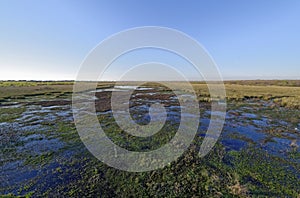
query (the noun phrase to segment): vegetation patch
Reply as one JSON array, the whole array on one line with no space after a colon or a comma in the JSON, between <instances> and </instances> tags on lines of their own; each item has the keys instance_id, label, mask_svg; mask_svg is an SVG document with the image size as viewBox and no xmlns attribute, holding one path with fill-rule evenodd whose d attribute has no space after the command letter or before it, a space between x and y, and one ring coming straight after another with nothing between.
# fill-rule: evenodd
<instances>
[{"instance_id":1,"label":"vegetation patch","mask_svg":"<svg viewBox=\"0 0 300 198\"><path fill-rule=\"evenodd\" d=\"M15 108L16 107L11 108L7 107L9 108L0 108L0 123L3 122L11 122L15 121L15 119L19 118L24 111L25 113L26 108L25 107L21 107Z\"/></svg>"},{"instance_id":2,"label":"vegetation patch","mask_svg":"<svg viewBox=\"0 0 300 198\"><path fill-rule=\"evenodd\" d=\"M297 82L276 81L271 83L262 81L256 83L247 81L239 83L226 81L228 113L223 133L212 151L202 159L198 154L203 139L202 134L205 128L201 126L199 132L189 148L180 158L161 169L140 173L131 173L118 170L110 167L96 159L86 148L80 139L75 126L71 111L70 99L73 82L0 82L0 98L7 98L1 101L0 116L1 127L0 132L0 165L1 175L11 179L11 186L0 185L0 192L1 196L64 197L128 197L132 196L141 197L256 197L300 197L299 150L298 146L300 113L297 106L300 92ZM124 148L134 151L147 151L156 149L165 144L173 137L177 129L176 123L180 123L180 116L173 116L181 112L175 112L160 132L149 138L141 138L135 137L121 130L116 123L110 111L110 92L105 91L94 94L99 98L95 103L99 121L107 136L115 143ZM170 90L161 88L160 84L148 83L154 89L137 91L131 96L130 108L131 117L140 124L147 124L147 111L141 113L138 108L142 101L173 101L164 103L166 108L177 104ZM204 82L193 82L200 104L201 118L209 121L210 111L210 95ZM235 150L227 146L225 140L229 140L244 142L239 150ZM113 88L114 82L98 83L98 89ZM17 103L17 108L8 105ZM42 151L35 152L40 146ZM271 151L266 145L272 145ZM256 139L255 134L261 137ZM284 155L278 155L282 151Z\"/></svg>"}]
</instances>

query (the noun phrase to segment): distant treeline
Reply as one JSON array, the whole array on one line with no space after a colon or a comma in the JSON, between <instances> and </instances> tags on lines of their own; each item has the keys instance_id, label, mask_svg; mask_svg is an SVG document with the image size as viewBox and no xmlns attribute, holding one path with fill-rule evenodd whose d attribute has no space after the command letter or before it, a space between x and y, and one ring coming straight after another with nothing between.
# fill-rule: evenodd
<instances>
[{"instance_id":1,"label":"distant treeline","mask_svg":"<svg viewBox=\"0 0 300 198\"><path fill-rule=\"evenodd\" d=\"M223 82L226 84L241 85L264 86L272 86L270 85L277 86L300 87L300 80L228 80ZM46 81L26 80L9 80L1 81L0 79L0 86L28 86L49 85L71 85L75 82L73 80L59 81ZM192 84L207 84L203 81L192 81ZM112 81L107 81L104 83L112 83ZM124 82L125 84L130 82Z\"/></svg>"},{"instance_id":2,"label":"distant treeline","mask_svg":"<svg viewBox=\"0 0 300 198\"><path fill-rule=\"evenodd\" d=\"M16 87L25 86L32 86L49 85L71 85L75 82L73 81L38 81L30 80L32 81L20 80L16 81L12 80L9 80L5 81L0 81L0 86L3 87L18 86Z\"/></svg>"},{"instance_id":3,"label":"distant treeline","mask_svg":"<svg viewBox=\"0 0 300 198\"><path fill-rule=\"evenodd\" d=\"M233 81L225 81L225 84L230 84L247 85L265 86L271 85L280 86L287 86L296 87L300 87L300 80L235 80Z\"/></svg>"}]
</instances>

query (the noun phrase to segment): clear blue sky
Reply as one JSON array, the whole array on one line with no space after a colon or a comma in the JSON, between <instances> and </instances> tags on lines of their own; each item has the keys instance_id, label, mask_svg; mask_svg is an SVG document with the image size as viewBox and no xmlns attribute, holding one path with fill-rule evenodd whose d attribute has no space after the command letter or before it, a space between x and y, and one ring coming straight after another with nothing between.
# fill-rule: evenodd
<instances>
[{"instance_id":1,"label":"clear blue sky","mask_svg":"<svg viewBox=\"0 0 300 198\"><path fill-rule=\"evenodd\" d=\"M89 0L0 0L0 79L26 79L45 80L74 79L82 61L91 49L108 36L122 30L139 26L164 26L177 29L184 32L193 37L204 46L214 59L220 69L221 73L225 79L251 79L300 78L300 1L268 0L248 0L243 1L237 0L182 1L176 0L121 0L117 1L113 0L102 1Z\"/></svg>"}]
</instances>

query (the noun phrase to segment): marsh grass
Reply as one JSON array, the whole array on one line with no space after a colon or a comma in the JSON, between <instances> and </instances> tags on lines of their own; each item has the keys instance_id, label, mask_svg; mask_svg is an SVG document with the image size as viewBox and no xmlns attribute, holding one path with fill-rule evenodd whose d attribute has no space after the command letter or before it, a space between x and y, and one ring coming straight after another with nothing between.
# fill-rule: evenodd
<instances>
[{"instance_id":1,"label":"marsh grass","mask_svg":"<svg viewBox=\"0 0 300 198\"><path fill-rule=\"evenodd\" d=\"M226 92L226 99L229 101L243 101L247 100L252 99L267 101L273 102L278 105L284 107L300 109L300 87L278 86L269 85L265 86L251 85L226 84L225 84ZM198 94L199 101L210 101L209 96L208 87L204 84L196 84L196 83L192 85Z\"/></svg>"},{"instance_id":2,"label":"marsh grass","mask_svg":"<svg viewBox=\"0 0 300 198\"><path fill-rule=\"evenodd\" d=\"M300 109L300 96L297 96L293 97L287 97L277 98L273 101L279 104L284 107L293 108Z\"/></svg>"},{"instance_id":3,"label":"marsh grass","mask_svg":"<svg viewBox=\"0 0 300 198\"><path fill-rule=\"evenodd\" d=\"M72 81L0 81L0 87L12 87L10 86L17 87L25 87L38 86L49 85L47 86L56 85L73 85L74 82Z\"/></svg>"},{"instance_id":4,"label":"marsh grass","mask_svg":"<svg viewBox=\"0 0 300 198\"><path fill-rule=\"evenodd\" d=\"M143 197L190 197L194 195L201 197L250 197L254 196L299 197L299 175L296 171L300 169L299 164L293 160L277 157L268 153L260 147L254 147L254 143L246 137L234 133L231 138L250 142L249 146L240 151L229 151L219 142L207 156L200 158L198 154L202 138L198 136L188 150L178 159L162 169L141 173L130 173L114 169L100 162L87 151L80 139L73 122L64 122L56 120L49 130L42 128L36 132L44 135L48 138L56 138L63 142L65 146L59 150L48 151L38 155L32 155L26 150L21 150L17 152L17 148L23 145L19 137L35 133L34 131L23 132L13 128L2 130L1 148L4 154L0 155L3 159L25 160L24 164L28 167L48 167L47 173L40 173L40 177L47 177L47 179L32 178L19 186L19 194L24 196L32 191L34 197L72 197L95 196L100 194L104 197L126 197L130 196ZM295 110L299 101L300 87L288 85L269 85L263 82L256 84L254 82L237 84L233 82L226 82L227 99L230 103L229 108L234 110L244 107L250 107L249 114L254 112L259 116L267 116L274 120L284 120L296 126L299 121L299 110ZM70 97L72 90L72 83L40 84L36 82L27 84L10 82L0 87L0 97L4 100L19 98L33 97L37 95L48 97L54 95L59 97ZM99 120L105 120L104 127L108 136L121 146L134 150L151 150L168 141L171 134L163 133L153 139L152 145L146 142L134 138L117 130L111 117L99 116ZM14 121L27 109L23 108L4 108L0 107L0 122ZM200 101L209 102L210 98L207 87L204 83L192 82ZM279 106L265 108L259 101L272 101ZM294 149L288 154L291 159L299 160L299 151ZM114 83L101 83L97 88L110 88ZM246 102L250 100L257 100L259 105L251 105ZM157 83L148 85L158 87ZM173 128L166 128L167 133ZM0 192L8 189L2 189L0 184ZM279 108L280 105L289 108ZM120 138L120 133L125 136ZM53 185L49 186L52 181Z\"/></svg>"},{"instance_id":5,"label":"marsh grass","mask_svg":"<svg viewBox=\"0 0 300 198\"><path fill-rule=\"evenodd\" d=\"M241 101L251 99L255 99L268 101L272 101L281 106L291 108L300 108L300 81L293 81L225 81L226 95L226 99L230 101ZM0 101L4 101L8 99L26 99L26 97L41 95L56 95L58 98L69 95L72 93L74 82L70 81L55 82L57 81L50 82L28 81L0 81ZM207 85L203 82L192 82L192 85L198 96L199 101L204 102L211 102L210 96ZM114 82L100 82L97 88L109 88L113 86ZM184 83L178 82L172 82L177 86L179 90L187 91L188 90ZM160 83L147 83L147 86L152 87L159 87ZM127 85L136 84L133 82L123 82Z\"/></svg>"},{"instance_id":6,"label":"marsh grass","mask_svg":"<svg viewBox=\"0 0 300 198\"><path fill-rule=\"evenodd\" d=\"M15 119L20 117L23 112L25 112L26 108L25 107L21 107L17 108L13 107L14 108L0 108L0 123L3 122L11 122L15 121Z\"/></svg>"},{"instance_id":7,"label":"marsh grass","mask_svg":"<svg viewBox=\"0 0 300 198\"><path fill-rule=\"evenodd\" d=\"M268 196L273 196L288 195L292 197L296 197L299 196L299 180L296 174L299 169L299 164L283 160L280 158L270 155L262 149L252 148L248 148L238 152L236 151L232 151L228 154L233 157L232 162L235 168L235 172L239 175L241 183L244 183L247 188L251 191L252 196L259 196L263 195Z\"/></svg>"}]
</instances>

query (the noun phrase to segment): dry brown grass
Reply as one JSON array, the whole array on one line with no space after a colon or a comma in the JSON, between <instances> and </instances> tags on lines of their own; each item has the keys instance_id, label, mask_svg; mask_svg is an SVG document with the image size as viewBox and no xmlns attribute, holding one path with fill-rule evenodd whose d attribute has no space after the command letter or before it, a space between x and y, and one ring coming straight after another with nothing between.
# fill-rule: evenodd
<instances>
[{"instance_id":1,"label":"dry brown grass","mask_svg":"<svg viewBox=\"0 0 300 198\"><path fill-rule=\"evenodd\" d=\"M225 82L226 94L226 99L230 101L237 101L251 99L273 100L277 104L286 107L291 108L295 108L300 109L300 87L295 85L300 84L300 81L231 81ZM28 95L39 95L52 93L59 92L63 93L66 92L71 92L73 89L73 82L18 82L8 81L10 82L1 81L0 86L0 99L11 98L21 98ZM197 94L200 101L205 102L211 101L209 92L206 84L202 82L193 82L192 85ZM189 90L182 82L172 82L177 86L179 90ZM115 83L107 82L102 82L104 83L99 83L98 87L112 86ZM160 84L154 83L148 83L149 86L157 86ZM128 82L124 82L124 84L133 84ZM269 85L272 83L277 85ZM287 85L283 86L285 82Z\"/></svg>"}]
</instances>

